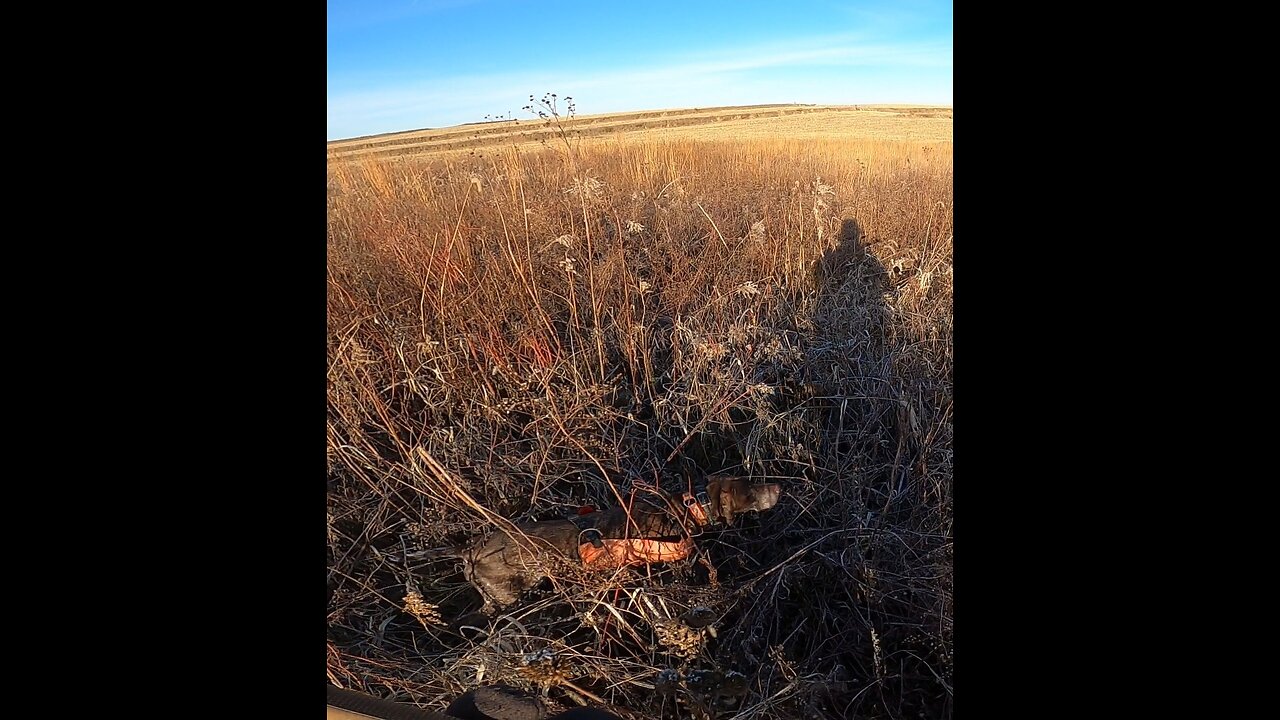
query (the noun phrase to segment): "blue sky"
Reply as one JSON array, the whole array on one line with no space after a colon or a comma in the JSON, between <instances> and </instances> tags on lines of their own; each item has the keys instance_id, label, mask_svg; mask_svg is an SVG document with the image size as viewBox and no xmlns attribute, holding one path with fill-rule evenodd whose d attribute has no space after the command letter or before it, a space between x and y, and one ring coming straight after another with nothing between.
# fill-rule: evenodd
<instances>
[{"instance_id":1,"label":"blue sky","mask_svg":"<svg viewBox=\"0 0 1280 720\"><path fill-rule=\"evenodd\" d=\"M771 103L859 104L886 103L952 104L952 0L774 0L765 2L578 0L327 0L327 139L479 122L489 116L531 117L521 107L549 92L575 98L578 115L635 110Z\"/></svg>"}]
</instances>

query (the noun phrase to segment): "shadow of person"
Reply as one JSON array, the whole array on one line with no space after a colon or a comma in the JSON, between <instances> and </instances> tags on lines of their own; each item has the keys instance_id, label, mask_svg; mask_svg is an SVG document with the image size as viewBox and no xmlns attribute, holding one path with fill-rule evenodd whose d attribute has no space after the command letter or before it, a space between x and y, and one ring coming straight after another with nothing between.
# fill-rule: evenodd
<instances>
[{"instance_id":1,"label":"shadow of person","mask_svg":"<svg viewBox=\"0 0 1280 720\"><path fill-rule=\"evenodd\" d=\"M855 265L867 260L868 252L863 245L864 233L855 218L843 219L835 247L829 248L817 262L815 266L815 279L819 286L833 287L838 285L855 269ZM872 255L869 261L875 265L870 270L882 272L883 269Z\"/></svg>"},{"instance_id":2,"label":"shadow of person","mask_svg":"<svg viewBox=\"0 0 1280 720\"><path fill-rule=\"evenodd\" d=\"M815 338L841 350L817 366L832 373L828 379L837 383L845 379L838 370L854 368L863 370L878 369L886 358L886 332L890 311L888 305L894 293L888 273L874 253L866 246L864 233L856 220L851 218L843 221L834 246L826 250L815 263L813 269L817 300L812 316Z\"/></svg>"},{"instance_id":3,"label":"shadow of person","mask_svg":"<svg viewBox=\"0 0 1280 720\"><path fill-rule=\"evenodd\" d=\"M894 279L869 246L864 233L856 218L843 219L834 247L828 248L813 266L817 299L811 317L813 327L806 368L805 391L827 414L823 425L830 451L822 454L838 463L830 469L840 478L858 477L861 499L868 504L882 502L893 492L895 455L901 464L899 446L899 388L895 385L894 360L897 351L891 326L893 303L897 295Z\"/></svg>"}]
</instances>

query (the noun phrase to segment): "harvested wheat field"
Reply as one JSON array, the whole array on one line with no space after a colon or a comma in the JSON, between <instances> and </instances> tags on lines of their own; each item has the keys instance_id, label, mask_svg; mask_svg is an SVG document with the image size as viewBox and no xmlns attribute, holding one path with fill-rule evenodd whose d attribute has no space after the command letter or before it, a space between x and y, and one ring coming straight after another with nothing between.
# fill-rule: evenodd
<instances>
[{"instance_id":1,"label":"harvested wheat field","mask_svg":"<svg viewBox=\"0 0 1280 720\"><path fill-rule=\"evenodd\" d=\"M948 107L767 105L757 106L653 111L561 118L550 124L538 119L489 122L448 128L423 130L341 140L329 143L330 160L417 157L451 151L485 152L503 148L537 149L550 143L559 145L564 141L592 146L631 141L780 139L825 140L893 140L924 143L950 142L952 138L952 109Z\"/></svg>"},{"instance_id":2,"label":"harvested wheat field","mask_svg":"<svg viewBox=\"0 0 1280 720\"><path fill-rule=\"evenodd\" d=\"M328 679L337 685L436 710L467 689L498 683L534 690L551 709L602 703L626 718L948 718L952 716L952 272L953 216L950 108L822 108L775 106L524 121L515 135L496 124L341 141L329 144L327 449ZM512 603L488 609L457 559L423 554L530 521L575 516L582 507L617 508L656 490L679 492L694 478L718 474L782 486L776 506L697 533L693 553L677 561L597 572L549 554L533 574L544 578Z\"/></svg>"}]
</instances>

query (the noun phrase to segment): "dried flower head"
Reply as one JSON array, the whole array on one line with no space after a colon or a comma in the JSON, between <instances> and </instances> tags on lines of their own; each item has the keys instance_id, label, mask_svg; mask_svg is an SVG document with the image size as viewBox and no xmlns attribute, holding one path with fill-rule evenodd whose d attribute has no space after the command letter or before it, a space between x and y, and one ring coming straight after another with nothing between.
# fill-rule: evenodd
<instances>
[{"instance_id":1,"label":"dried flower head","mask_svg":"<svg viewBox=\"0 0 1280 720\"><path fill-rule=\"evenodd\" d=\"M553 649L548 647L532 653L528 653L523 656L518 671L521 676L535 686L545 691L568 680L568 665L565 659L555 653Z\"/></svg>"},{"instance_id":2,"label":"dried flower head","mask_svg":"<svg viewBox=\"0 0 1280 720\"><path fill-rule=\"evenodd\" d=\"M418 620L424 627L429 629L431 625L440 626L444 625L438 610L438 606L425 602L418 590L409 590L404 597L404 610Z\"/></svg>"},{"instance_id":3,"label":"dried flower head","mask_svg":"<svg viewBox=\"0 0 1280 720\"><path fill-rule=\"evenodd\" d=\"M654 629L659 643L666 648L671 654L681 658L687 659L697 656L701 651L705 643L705 635L702 630L689 627L677 619L669 618L655 622Z\"/></svg>"},{"instance_id":4,"label":"dried flower head","mask_svg":"<svg viewBox=\"0 0 1280 720\"><path fill-rule=\"evenodd\" d=\"M589 176L575 178L573 182L564 192L572 196L579 197L588 200L593 200L599 198L602 194L604 183L597 179Z\"/></svg>"},{"instance_id":5,"label":"dried flower head","mask_svg":"<svg viewBox=\"0 0 1280 720\"><path fill-rule=\"evenodd\" d=\"M931 284L933 277L933 273L930 271L923 271L919 276L919 287L922 292L927 292Z\"/></svg>"}]
</instances>

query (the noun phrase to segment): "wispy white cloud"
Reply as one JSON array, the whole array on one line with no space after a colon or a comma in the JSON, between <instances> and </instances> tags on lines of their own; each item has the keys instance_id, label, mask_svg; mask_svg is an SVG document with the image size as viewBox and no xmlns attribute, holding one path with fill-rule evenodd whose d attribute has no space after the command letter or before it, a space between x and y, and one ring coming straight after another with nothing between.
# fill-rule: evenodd
<instances>
[{"instance_id":1,"label":"wispy white cloud","mask_svg":"<svg viewBox=\"0 0 1280 720\"><path fill-rule=\"evenodd\" d=\"M662 107L770 102L950 102L951 42L892 44L868 42L854 36L831 36L781 44L714 51L676 59L665 65L609 69L591 72L545 71L458 76L406 82L365 91L331 93L328 106L329 138L479 121L485 114L517 113L531 93L539 96L548 90L577 98L579 113L590 113ZM918 97L872 97L869 93L891 91L895 87ZM883 80L890 76L897 78L892 85Z\"/></svg>"}]
</instances>

